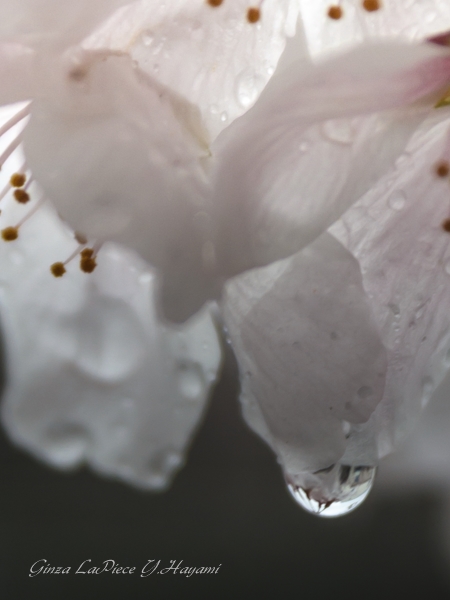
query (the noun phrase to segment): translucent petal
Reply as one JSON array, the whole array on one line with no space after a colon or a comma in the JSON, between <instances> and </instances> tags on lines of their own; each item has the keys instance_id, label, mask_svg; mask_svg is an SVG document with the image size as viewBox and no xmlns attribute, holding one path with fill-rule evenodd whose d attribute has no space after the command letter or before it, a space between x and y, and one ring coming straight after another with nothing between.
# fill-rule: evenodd
<instances>
[{"instance_id":1,"label":"translucent petal","mask_svg":"<svg viewBox=\"0 0 450 600\"><path fill-rule=\"evenodd\" d=\"M208 312L204 311L182 328L175 329L162 325L156 317L154 307L155 278L153 272L131 252L111 244L104 246L97 256L98 267L92 275L83 274L74 263L67 264L67 273L60 279L52 278L49 265L66 257L77 245L69 231L64 229L52 210L44 206L21 227L19 240L0 246L1 257L0 294L7 361L8 383L3 405L3 422L9 434L15 442L51 465L65 469L86 463L99 472L148 489L162 489L183 462L183 454L203 413L208 393L217 373L221 354L216 332ZM4 210L1 218L4 223L11 211Z\"/></svg>"},{"instance_id":2,"label":"translucent petal","mask_svg":"<svg viewBox=\"0 0 450 600\"><path fill-rule=\"evenodd\" d=\"M26 100L30 98L34 95L34 86L35 82L33 69L35 56L33 51L29 48L20 44L4 42L0 44L0 106L22 100Z\"/></svg>"},{"instance_id":3,"label":"translucent petal","mask_svg":"<svg viewBox=\"0 0 450 600\"><path fill-rule=\"evenodd\" d=\"M385 350L381 342L369 308L357 261L331 235L325 234L304 250L293 257L236 277L227 284L224 302L224 317L230 339L238 360L241 376L244 415L249 425L272 446L290 480L295 482L300 473L327 468L344 454L346 443L346 429L350 423L359 424L367 421L383 394L386 365Z\"/></svg>"},{"instance_id":4,"label":"translucent petal","mask_svg":"<svg viewBox=\"0 0 450 600\"><path fill-rule=\"evenodd\" d=\"M138 251L143 258L162 269L181 305L181 288L187 283L192 284L184 289L181 319L196 311L211 294L209 276L203 271L202 250L211 235L195 217L199 212L208 213L210 196L206 174L202 164L206 154L195 111L138 72L127 57L109 57L90 66L76 76L61 78L57 72L54 80L48 83L45 96L34 101L31 121L25 132L25 153L33 173L61 214L75 229L94 239L118 241Z\"/></svg>"},{"instance_id":5,"label":"translucent petal","mask_svg":"<svg viewBox=\"0 0 450 600\"><path fill-rule=\"evenodd\" d=\"M64 46L68 46L76 41L81 41L93 28L110 15L119 7L130 2L130 0L16 0L0 0L0 38L20 39L31 44L45 40L52 39Z\"/></svg>"},{"instance_id":6,"label":"translucent petal","mask_svg":"<svg viewBox=\"0 0 450 600\"><path fill-rule=\"evenodd\" d=\"M337 6L339 2L331 0L300 0L302 21L311 54L316 57L324 52L329 52L338 48L346 47L371 39L386 39L401 38L412 41L422 40L444 31L450 30L450 4L445 0L380 0L380 10L369 12L364 10L362 0L347 0L340 4L343 16L339 19L333 19L329 17L328 13L331 6Z\"/></svg>"},{"instance_id":7,"label":"translucent petal","mask_svg":"<svg viewBox=\"0 0 450 600\"><path fill-rule=\"evenodd\" d=\"M380 485L385 486L390 490L400 488L422 488L426 486L450 489L450 438L448 434L450 425L450 372L432 396L428 405L424 410L417 427L413 431L394 453L383 460L380 466Z\"/></svg>"},{"instance_id":8,"label":"translucent petal","mask_svg":"<svg viewBox=\"0 0 450 600\"><path fill-rule=\"evenodd\" d=\"M390 452L414 425L420 412L448 370L450 353L450 317L448 309L450 298L450 238L442 223L449 217L449 184L447 176L439 176L438 167L441 163L450 160L450 120L446 109L440 109L423 126L411 141L404 154L397 162L394 170L379 182L375 187L344 215L332 230L359 261L363 276L363 283L384 344L388 351L388 370L384 396L369 422L352 433L347 455L366 453L373 459L374 453L380 457Z\"/></svg>"},{"instance_id":9,"label":"translucent petal","mask_svg":"<svg viewBox=\"0 0 450 600\"><path fill-rule=\"evenodd\" d=\"M86 43L87 46L100 48L105 47L129 52L143 70L199 108L204 123L212 139L232 121L253 105L261 91L273 73L285 45L286 35L293 36L298 14L298 0L265 0L262 8L260 22L253 24L249 23L246 14L251 3L246 0L225 0L221 6L214 8L204 1L174 0L167 2L150 2L143 0L121 11Z\"/></svg>"},{"instance_id":10,"label":"translucent petal","mask_svg":"<svg viewBox=\"0 0 450 600\"><path fill-rule=\"evenodd\" d=\"M293 62L273 78L255 106L220 135L213 149L217 169L215 174L217 221L221 226L218 253L226 268L232 273L290 255L311 242L367 190L392 163L405 146L406 142L432 103L411 103L439 88L450 80L450 55L447 50L429 45L416 46L386 44L365 46L314 68L301 61Z\"/></svg>"}]
</instances>

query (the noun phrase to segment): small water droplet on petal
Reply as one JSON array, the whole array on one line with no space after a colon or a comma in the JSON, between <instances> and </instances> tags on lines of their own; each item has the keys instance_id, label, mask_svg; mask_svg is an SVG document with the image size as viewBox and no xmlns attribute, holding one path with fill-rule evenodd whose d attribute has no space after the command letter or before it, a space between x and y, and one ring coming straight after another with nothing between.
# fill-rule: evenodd
<instances>
[{"instance_id":1,"label":"small water droplet on petal","mask_svg":"<svg viewBox=\"0 0 450 600\"><path fill-rule=\"evenodd\" d=\"M346 119L334 119L323 122L322 130L324 137L330 141L345 145L350 145L355 140L357 133L357 129L355 124L352 120Z\"/></svg>"},{"instance_id":2,"label":"small water droplet on petal","mask_svg":"<svg viewBox=\"0 0 450 600\"><path fill-rule=\"evenodd\" d=\"M394 210L398 211L403 209L405 205L406 201L406 194L402 191L398 191L398 190L394 192L393 192L389 198L388 201L389 206Z\"/></svg>"}]
</instances>

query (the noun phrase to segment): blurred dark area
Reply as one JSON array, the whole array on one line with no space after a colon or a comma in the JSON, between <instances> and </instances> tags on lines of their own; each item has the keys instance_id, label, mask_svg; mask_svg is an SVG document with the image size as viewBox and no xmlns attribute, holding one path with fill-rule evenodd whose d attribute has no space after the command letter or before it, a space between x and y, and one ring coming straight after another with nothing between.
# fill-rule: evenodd
<instances>
[{"instance_id":1,"label":"blurred dark area","mask_svg":"<svg viewBox=\"0 0 450 600\"><path fill-rule=\"evenodd\" d=\"M180 598L280 598L335 599L431 597L450 598L449 562L438 542L439 501L430 494L388 496L374 493L360 509L347 517L327 520L308 515L297 506L286 491L280 470L272 453L247 427L240 416L234 364L229 357L222 377L204 421L192 445L187 462L168 492L155 495L138 491L116 482L102 479L86 470L68 474L52 471L12 446L2 432L0 460L2 483L0 498L1 537L0 558L1 597L9 600L43 598L47 600L85 598L107 599ZM183 560L183 566L221 566L218 574L185 576L171 573L140 578L139 572L149 559L159 559L168 567L170 559ZM75 575L76 568L87 558L96 566L111 558L122 566L137 566L135 575ZM32 578L28 575L31 565L43 557L53 566L72 566L70 575L42 575Z\"/></svg>"}]
</instances>

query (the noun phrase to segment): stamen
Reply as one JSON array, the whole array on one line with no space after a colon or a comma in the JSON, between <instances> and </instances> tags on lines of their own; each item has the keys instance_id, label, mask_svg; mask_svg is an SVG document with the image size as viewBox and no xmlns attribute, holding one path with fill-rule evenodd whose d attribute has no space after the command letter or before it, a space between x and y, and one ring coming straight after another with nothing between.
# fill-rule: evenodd
<instances>
[{"instance_id":1,"label":"stamen","mask_svg":"<svg viewBox=\"0 0 450 600\"><path fill-rule=\"evenodd\" d=\"M18 172L19 173L15 173L11 176L10 181L11 186L16 188L20 188L24 186L26 182L26 175Z\"/></svg>"},{"instance_id":2,"label":"stamen","mask_svg":"<svg viewBox=\"0 0 450 600\"><path fill-rule=\"evenodd\" d=\"M219 7L223 2L223 0L206 0L207 4L209 4L212 8Z\"/></svg>"},{"instance_id":3,"label":"stamen","mask_svg":"<svg viewBox=\"0 0 450 600\"><path fill-rule=\"evenodd\" d=\"M66 272L65 268L64 263L60 262L55 262L57 263L52 264L50 268L51 272L54 276L54 277L59 278L63 276Z\"/></svg>"},{"instance_id":4,"label":"stamen","mask_svg":"<svg viewBox=\"0 0 450 600\"><path fill-rule=\"evenodd\" d=\"M333 20L337 20L341 19L343 15L343 11L340 5L334 5L329 7L328 12L328 17Z\"/></svg>"},{"instance_id":5,"label":"stamen","mask_svg":"<svg viewBox=\"0 0 450 600\"><path fill-rule=\"evenodd\" d=\"M31 210L19 221L15 227L18 229L32 216L33 216L42 205L45 201L45 197L44 196L39 199Z\"/></svg>"},{"instance_id":6,"label":"stamen","mask_svg":"<svg viewBox=\"0 0 450 600\"><path fill-rule=\"evenodd\" d=\"M87 239L85 235L79 232L74 232L74 237L77 242L83 246L87 244Z\"/></svg>"},{"instance_id":7,"label":"stamen","mask_svg":"<svg viewBox=\"0 0 450 600\"><path fill-rule=\"evenodd\" d=\"M377 11L381 8L381 4L380 0L363 0L362 7L368 12L372 12Z\"/></svg>"},{"instance_id":8,"label":"stamen","mask_svg":"<svg viewBox=\"0 0 450 600\"><path fill-rule=\"evenodd\" d=\"M247 12L247 19L249 23L253 24L258 22L261 18L261 12L259 8L257 7L250 7Z\"/></svg>"},{"instance_id":9,"label":"stamen","mask_svg":"<svg viewBox=\"0 0 450 600\"><path fill-rule=\"evenodd\" d=\"M88 273L92 273L95 269L97 265L96 261L96 257L95 250L91 248L85 248L80 254L81 258L80 259L80 268L83 272Z\"/></svg>"},{"instance_id":10,"label":"stamen","mask_svg":"<svg viewBox=\"0 0 450 600\"><path fill-rule=\"evenodd\" d=\"M435 172L438 177L443 178L447 177L449 175L450 171L450 166L448 162L446 161L440 161L435 167Z\"/></svg>"},{"instance_id":11,"label":"stamen","mask_svg":"<svg viewBox=\"0 0 450 600\"><path fill-rule=\"evenodd\" d=\"M18 229L18 227L7 227L1 231L1 235L3 240L7 242L13 241L17 239L19 234Z\"/></svg>"},{"instance_id":12,"label":"stamen","mask_svg":"<svg viewBox=\"0 0 450 600\"><path fill-rule=\"evenodd\" d=\"M13 195L17 202L24 204L28 203L30 199L30 194L29 196L28 190L30 186L33 181L33 177L31 176L26 183L27 184L23 187L25 188L20 188L15 190Z\"/></svg>"},{"instance_id":13,"label":"stamen","mask_svg":"<svg viewBox=\"0 0 450 600\"><path fill-rule=\"evenodd\" d=\"M30 198L29 194L23 189L16 189L13 194L16 201L22 204L25 204L29 202Z\"/></svg>"},{"instance_id":14,"label":"stamen","mask_svg":"<svg viewBox=\"0 0 450 600\"><path fill-rule=\"evenodd\" d=\"M448 218L443 221L442 226L443 230L447 232L448 233L450 233L450 218Z\"/></svg>"}]
</instances>

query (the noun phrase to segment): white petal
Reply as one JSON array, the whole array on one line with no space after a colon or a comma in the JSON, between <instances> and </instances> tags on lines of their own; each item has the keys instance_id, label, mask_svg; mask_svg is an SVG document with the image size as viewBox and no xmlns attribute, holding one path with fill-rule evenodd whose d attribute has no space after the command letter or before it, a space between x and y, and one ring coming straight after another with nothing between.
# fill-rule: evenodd
<instances>
[{"instance_id":1,"label":"white petal","mask_svg":"<svg viewBox=\"0 0 450 600\"><path fill-rule=\"evenodd\" d=\"M29 48L20 44L2 42L0 46L0 106L22 100L27 100L33 96L34 89L33 85L34 81L33 69L34 63L34 52Z\"/></svg>"},{"instance_id":2,"label":"white petal","mask_svg":"<svg viewBox=\"0 0 450 600\"><path fill-rule=\"evenodd\" d=\"M33 43L52 38L57 40L62 45L68 46L76 41L81 41L93 28L110 15L119 7L130 2L129 0L15 0L0 0L0 38L6 38L19 39Z\"/></svg>"},{"instance_id":3,"label":"white petal","mask_svg":"<svg viewBox=\"0 0 450 600\"><path fill-rule=\"evenodd\" d=\"M450 438L449 434L450 422L450 372L433 395L420 420L418 426L398 449L381 463L379 471L379 484L391 490L399 488L423 488L424 486L439 487L450 490Z\"/></svg>"},{"instance_id":4,"label":"white petal","mask_svg":"<svg viewBox=\"0 0 450 600\"><path fill-rule=\"evenodd\" d=\"M217 192L216 204L222 235L219 251L220 257L231 273L289 255L311 242L370 187L403 149L409 136L425 113L423 106L418 104L397 110L392 109L406 106L440 88L450 81L450 55L448 51L431 45L416 46L386 44L361 47L344 56L313 68L300 61L292 63L270 82L257 104L219 137L213 151L217 161L216 184Z\"/></svg>"},{"instance_id":5,"label":"white petal","mask_svg":"<svg viewBox=\"0 0 450 600\"><path fill-rule=\"evenodd\" d=\"M424 125L408 146L406 152L398 161L394 170L352 208L332 230L360 262L364 285L384 344L388 350L388 370L384 398L368 423L352 436L348 451L361 454L363 447L374 446L379 457L390 453L415 423L420 412L448 369L450 353L450 236L442 227L443 221L449 217L449 183L447 178L438 177L435 170L437 162L450 159L449 132L450 122L447 109L440 109Z\"/></svg>"},{"instance_id":6,"label":"white petal","mask_svg":"<svg viewBox=\"0 0 450 600\"><path fill-rule=\"evenodd\" d=\"M383 394L385 369L385 351L372 318L362 283L358 264L348 252L328 234L324 234L306 249L291 258L237 277L227 284L224 305L225 323L240 366L244 415L250 426L262 436L275 450L284 469L291 479L305 471L311 472L328 467L343 455L346 445L345 429L349 423L358 424L367 421Z\"/></svg>"},{"instance_id":7,"label":"white petal","mask_svg":"<svg viewBox=\"0 0 450 600\"><path fill-rule=\"evenodd\" d=\"M85 44L91 47L105 47L128 51L143 70L199 108L203 120L212 138L253 104L274 71L285 44L286 35L293 36L298 14L298 0L265 0L261 12L261 20L256 24L248 23L246 16L250 3L246 0L225 0L220 7L213 8L204 0L174 0L156 3L143 0L120 12Z\"/></svg>"},{"instance_id":8,"label":"white petal","mask_svg":"<svg viewBox=\"0 0 450 600\"><path fill-rule=\"evenodd\" d=\"M52 210L42 206L35 215L21 227L19 240L0 246L1 258L0 293L7 360L8 383L3 406L3 422L13 440L53 466L69 469L85 462L98 472L150 489L159 489L167 485L170 478L183 462L183 453L202 415L210 387L216 376L221 354L216 332L208 312L203 312L181 329L168 328L158 321L153 306L155 279L148 267L132 253L114 245L106 245L98 255L98 267L91 276L80 272L76 263L70 263L62 280L53 278L49 270L50 263L65 258L77 245L68 231L64 230ZM3 223L11 212L8 208L2 214Z\"/></svg>"},{"instance_id":9,"label":"white petal","mask_svg":"<svg viewBox=\"0 0 450 600\"><path fill-rule=\"evenodd\" d=\"M127 58L110 57L92 65L77 78L55 76L55 81L49 83L45 96L34 101L31 121L25 132L25 153L33 173L61 214L75 229L94 239L118 241L134 249L153 265L161 268L180 299L182 284L191 282L185 291L186 316L196 311L210 294L208 276L203 273L202 250L210 235L194 217L200 212L209 210L210 195L206 175L201 162L206 153L197 125L195 112L185 103L170 96L167 91L142 76Z\"/></svg>"},{"instance_id":10,"label":"white petal","mask_svg":"<svg viewBox=\"0 0 450 600\"><path fill-rule=\"evenodd\" d=\"M447 1L435 0L380 0L380 9L373 12L364 11L361 0L347 0L340 4L343 12L342 18L335 20L331 19L328 15L329 8L340 3L333 0L300 0L301 8L301 15L309 49L312 55L317 56L324 52L329 52L338 48L346 47L371 39L386 39L401 38L412 41L419 41L450 29L450 5Z\"/></svg>"}]
</instances>

